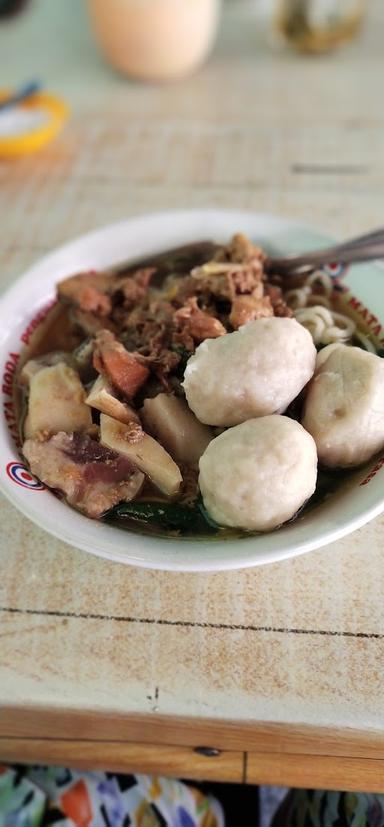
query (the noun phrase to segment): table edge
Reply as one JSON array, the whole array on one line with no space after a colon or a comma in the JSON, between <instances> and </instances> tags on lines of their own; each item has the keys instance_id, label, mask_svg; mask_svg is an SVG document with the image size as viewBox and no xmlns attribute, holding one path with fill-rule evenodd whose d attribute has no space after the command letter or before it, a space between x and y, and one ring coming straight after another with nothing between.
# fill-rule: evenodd
<instances>
[{"instance_id":1,"label":"table edge","mask_svg":"<svg viewBox=\"0 0 384 827\"><path fill-rule=\"evenodd\" d=\"M146 715L133 713L107 712L95 709L68 709L27 705L4 705L0 706L0 738L42 738L100 741L114 741L158 744L191 747L206 746L219 749L309 755L323 755L362 758L384 758L384 731L368 729L362 730L344 727L329 727L246 720L225 720L218 718L199 718L163 715L154 712Z\"/></svg>"}]
</instances>

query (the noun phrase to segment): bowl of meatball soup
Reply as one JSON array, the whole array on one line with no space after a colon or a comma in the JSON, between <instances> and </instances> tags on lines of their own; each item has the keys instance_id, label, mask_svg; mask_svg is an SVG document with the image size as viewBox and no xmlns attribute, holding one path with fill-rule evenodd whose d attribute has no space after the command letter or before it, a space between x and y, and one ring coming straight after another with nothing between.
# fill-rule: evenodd
<instances>
[{"instance_id":1,"label":"bowl of meatball soup","mask_svg":"<svg viewBox=\"0 0 384 827\"><path fill-rule=\"evenodd\" d=\"M384 301L381 264L358 265L348 270L338 261L294 279L268 268L269 255L299 253L329 244L329 238L290 220L237 211L194 210L145 215L88 234L47 255L14 283L1 302L2 372L2 414L0 432L0 489L24 515L55 536L80 549L119 562L151 568L191 571L236 569L274 562L319 548L355 530L384 510L383 480L384 470Z\"/></svg>"}]
</instances>

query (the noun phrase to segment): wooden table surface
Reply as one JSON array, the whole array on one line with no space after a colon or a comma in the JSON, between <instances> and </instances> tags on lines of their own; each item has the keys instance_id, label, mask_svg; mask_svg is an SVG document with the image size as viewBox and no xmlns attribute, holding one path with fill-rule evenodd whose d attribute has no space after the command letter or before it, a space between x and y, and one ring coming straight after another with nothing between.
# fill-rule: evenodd
<instances>
[{"instance_id":1,"label":"wooden table surface","mask_svg":"<svg viewBox=\"0 0 384 827\"><path fill-rule=\"evenodd\" d=\"M383 665L384 661L384 518L380 518L344 540L302 558L254 570L216 574L172 574L128 568L96 559L46 535L1 499L0 504L0 758L154 771L183 776L384 791ZM1 81L13 86L32 75L42 77L50 89L64 95L72 109L72 118L59 140L37 156L12 163L0 162L0 197L1 211L0 278L3 288L46 251L80 233L146 210L209 205L268 211L308 221L338 236L370 228L383 221L384 119L381 97L384 9L381 0L370 3L370 18L362 39L337 54L314 60L272 50L258 20L257 4L246 0L226 4L223 29L212 61L199 73L182 83L155 87L131 83L115 75L100 60L89 33L83 5L76 0L36 0L23 16L0 28ZM200 745L215 748L213 756L201 755Z\"/></svg>"}]
</instances>

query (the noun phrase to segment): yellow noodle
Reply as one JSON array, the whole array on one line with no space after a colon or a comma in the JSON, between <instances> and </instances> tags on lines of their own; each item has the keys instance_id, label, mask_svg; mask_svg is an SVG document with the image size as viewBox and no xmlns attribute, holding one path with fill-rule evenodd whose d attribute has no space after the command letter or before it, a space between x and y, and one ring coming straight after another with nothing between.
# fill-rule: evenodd
<instances>
[{"instance_id":1,"label":"yellow noodle","mask_svg":"<svg viewBox=\"0 0 384 827\"><path fill-rule=\"evenodd\" d=\"M307 299L306 306L311 307L315 305L321 305L331 310L331 301L327 296L319 294L310 294Z\"/></svg>"},{"instance_id":2,"label":"yellow noodle","mask_svg":"<svg viewBox=\"0 0 384 827\"><path fill-rule=\"evenodd\" d=\"M314 272L307 278L305 283L302 287L288 291L284 297L287 303L293 309L295 318L309 330L316 345L341 342L345 343L350 341L356 330L356 324L347 316L332 310L331 299L334 285L331 277L322 271L318 270Z\"/></svg>"},{"instance_id":3,"label":"yellow noodle","mask_svg":"<svg viewBox=\"0 0 384 827\"><path fill-rule=\"evenodd\" d=\"M324 332L326 329L326 321L316 312L315 308L301 308L294 312L294 315L298 322L304 326L311 334L315 345L321 343Z\"/></svg>"},{"instance_id":4,"label":"yellow noodle","mask_svg":"<svg viewBox=\"0 0 384 827\"><path fill-rule=\"evenodd\" d=\"M304 308L307 304L307 299L311 289L304 287L302 288L293 289L288 291L284 294L284 298L288 305L294 310L298 308Z\"/></svg>"},{"instance_id":5,"label":"yellow noodle","mask_svg":"<svg viewBox=\"0 0 384 827\"><path fill-rule=\"evenodd\" d=\"M329 344L335 342L348 342L354 334L356 327L355 323L345 315L332 311L328 308L321 305L316 305L311 307L300 308L294 312L295 318L309 330L313 338L315 344Z\"/></svg>"},{"instance_id":6,"label":"yellow noodle","mask_svg":"<svg viewBox=\"0 0 384 827\"><path fill-rule=\"evenodd\" d=\"M372 353L376 354L378 352L377 351L374 345L368 336L363 333L358 329L356 329L354 333L354 335L361 343L366 350Z\"/></svg>"},{"instance_id":7,"label":"yellow noodle","mask_svg":"<svg viewBox=\"0 0 384 827\"><path fill-rule=\"evenodd\" d=\"M319 292L315 285L321 286L326 296L331 296L333 289L333 281L331 277L322 271L319 270L312 273L306 280L306 285L312 288L312 292L316 294Z\"/></svg>"}]
</instances>

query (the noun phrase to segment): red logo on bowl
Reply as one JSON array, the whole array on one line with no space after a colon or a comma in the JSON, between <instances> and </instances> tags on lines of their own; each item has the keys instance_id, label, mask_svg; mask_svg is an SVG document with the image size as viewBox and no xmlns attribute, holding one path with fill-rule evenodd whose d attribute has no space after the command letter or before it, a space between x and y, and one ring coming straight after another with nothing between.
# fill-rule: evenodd
<instances>
[{"instance_id":1,"label":"red logo on bowl","mask_svg":"<svg viewBox=\"0 0 384 827\"><path fill-rule=\"evenodd\" d=\"M384 466L384 456L382 456L377 462L373 468L371 469L367 475L359 484L361 486L367 485L376 475L380 469Z\"/></svg>"},{"instance_id":2,"label":"red logo on bowl","mask_svg":"<svg viewBox=\"0 0 384 827\"><path fill-rule=\"evenodd\" d=\"M325 274L329 275L332 279L339 279L345 276L347 272L348 267L342 263L338 262L333 262L325 265L321 268Z\"/></svg>"},{"instance_id":3,"label":"red logo on bowl","mask_svg":"<svg viewBox=\"0 0 384 827\"><path fill-rule=\"evenodd\" d=\"M45 486L31 474L25 465L16 461L12 461L7 464L6 469L6 473L11 480L22 487L32 490L44 490Z\"/></svg>"}]
</instances>

